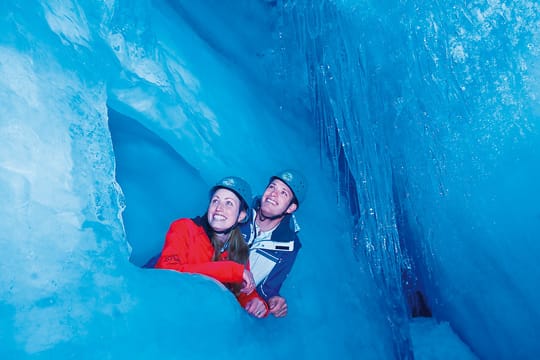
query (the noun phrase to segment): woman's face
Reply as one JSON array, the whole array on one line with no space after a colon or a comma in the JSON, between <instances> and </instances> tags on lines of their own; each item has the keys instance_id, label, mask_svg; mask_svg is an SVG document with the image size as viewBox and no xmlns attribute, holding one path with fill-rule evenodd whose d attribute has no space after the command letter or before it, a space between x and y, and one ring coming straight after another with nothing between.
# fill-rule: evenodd
<instances>
[{"instance_id":1,"label":"woman's face","mask_svg":"<svg viewBox=\"0 0 540 360\"><path fill-rule=\"evenodd\" d=\"M220 187L213 195L210 201L207 212L207 219L210 226L216 231L223 231L228 229L235 225L239 220L243 220L246 215L245 210L239 213L241 202L234 192Z\"/></svg>"}]
</instances>

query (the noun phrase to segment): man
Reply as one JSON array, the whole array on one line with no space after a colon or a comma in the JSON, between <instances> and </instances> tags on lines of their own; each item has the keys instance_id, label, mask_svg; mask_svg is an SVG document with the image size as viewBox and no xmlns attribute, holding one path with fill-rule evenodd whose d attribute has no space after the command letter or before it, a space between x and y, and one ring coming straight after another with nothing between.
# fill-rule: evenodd
<instances>
[{"instance_id":1,"label":"man","mask_svg":"<svg viewBox=\"0 0 540 360\"><path fill-rule=\"evenodd\" d=\"M293 214L305 197L307 186L305 179L300 173L294 170L285 170L270 177L269 182L262 196L256 199L250 220L241 226L241 230L250 248L250 265L259 294L267 303L271 314L277 317L283 317L287 315L287 302L279 293L281 286L292 268L301 244L297 235L299 228ZM250 303L245 309L250 312Z\"/></svg>"}]
</instances>

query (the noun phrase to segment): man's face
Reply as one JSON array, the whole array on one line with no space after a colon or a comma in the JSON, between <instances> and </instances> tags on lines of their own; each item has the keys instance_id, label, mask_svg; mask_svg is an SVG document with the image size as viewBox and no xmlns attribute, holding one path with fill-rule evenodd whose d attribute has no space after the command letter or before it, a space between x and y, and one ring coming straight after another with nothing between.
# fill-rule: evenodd
<instances>
[{"instance_id":1,"label":"man's face","mask_svg":"<svg viewBox=\"0 0 540 360\"><path fill-rule=\"evenodd\" d=\"M298 208L296 204L292 203L294 196L290 188L282 181L278 179L273 179L264 192L261 201L261 210L263 215L267 217L278 216L285 212L290 213L294 212Z\"/></svg>"}]
</instances>

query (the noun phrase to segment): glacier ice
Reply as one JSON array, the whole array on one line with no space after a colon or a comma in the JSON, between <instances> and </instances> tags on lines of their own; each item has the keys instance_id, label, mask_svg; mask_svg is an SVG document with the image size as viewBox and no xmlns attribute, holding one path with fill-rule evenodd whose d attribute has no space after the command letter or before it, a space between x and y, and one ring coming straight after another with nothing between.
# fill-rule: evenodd
<instances>
[{"instance_id":1,"label":"glacier ice","mask_svg":"<svg viewBox=\"0 0 540 360\"><path fill-rule=\"evenodd\" d=\"M256 353L263 358L285 353L297 357L344 357L358 350L373 358L391 352L391 338L386 335L384 315L377 311L377 303L365 300L376 290L367 273L358 271L352 255L347 249L346 216L338 207L334 212L346 221L329 222L328 228L305 230L306 244L322 237L335 246L305 246L305 256L283 290L290 299L290 316L285 320L268 319L263 322L249 318L227 291L211 280L195 275L140 269L129 261L130 255L145 256L137 229L146 229L149 243L159 244L161 234L156 223L173 219L148 220L162 212L176 217L197 215L197 205L179 202L177 189L167 191L169 186L203 189L224 173L242 173L261 191L270 172L291 164L302 164L304 172L322 180L311 187L316 195L332 179L319 176L319 156L315 130L294 123L293 118L307 115L306 109L280 110L271 94L264 96L264 74L253 71L263 66L238 54L221 54L199 34L166 2L135 2L131 8L116 2L78 4L70 1L41 2L39 7L6 6L1 26L6 35L1 42L0 65L1 136L3 145L0 154L2 233L0 243L5 255L0 264L2 330L0 352L3 358L77 357L86 358L154 357L168 355L179 358L206 358L218 351L207 343L228 333L230 346L218 346L223 358ZM146 179L139 184L136 177L115 176L135 164L146 167ZM129 121L116 135L129 140L113 144L110 128L112 117ZM151 153L158 152L158 164L165 182L152 180ZM302 217L321 223L327 215L309 207L309 199ZM264 44L252 40L237 44L237 51L249 52ZM123 149L130 145L128 129L140 139L138 152ZM316 199L332 205L334 197L329 191ZM334 273L323 269L349 274L344 281L336 281ZM247 68L229 62L236 55L245 62ZM265 18L265 4L257 7L259 19ZM373 289L354 296L356 288ZM161 196L170 196L170 202L158 202ZM236 14L246 13L242 6L237 5ZM129 212L132 207L147 210ZM135 218L124 222L131 213Z\"/></svg>"},{"instance_id":2,"label":"glacier ice","mask_svg":"<svg viewBox=\"0 0 540 360\"><path fill-rule=\"evenodd\" d=\"M23 4L1 4L0 75L0 246L3 255L0 261L0 358L143 358L163 356L194 358L252 356L274 358L420 358L465 354L482 358L528 358L539 353L539 271L536 265L539 196L538 185L538 5L529 1L452 1L443 3L342 1L143 1L74 2L57 0ZM309 198L299 213L304 248L282 292L290 299L290 314L286 319L257 321L247 316L224 288L203 276L137 268L160 245L164 231L173 218L199 215L208 185L227 173L242 174L261 192L270 171L297 165L311 178ZM424 294L435 321L411 321L406 303L415 290ZM455 331L464 348L449 339ZM424 339L442 346L429 347Z\"/></svg>"},{"instance_id":3,"label":"glacier ice","mask_svg":"<svg viewBox=\"0 0 540 360\"><path fill-rule=\"evenodd\" d=\"M312 104L324 140L323 149L330 154L343 196L351 205L355 226L355 252L368 257L370 268L384 293L395 328L393 334L397 344L405 345L407 325L402 324L402 294L409 290L400 283L401 276L413 283L411 291L422 290L436 319L446 320L480 358L530 358L540 350L534 338L538 337L538 272L534 258L538 250L537 234L539 192L534 184L538 182L538 132L537 85L538 5L528 1L501 2L489 1L430 3L408 2L331 2L296 1L284 3L281 33L286 34L284 55L293 64L302 59L291 79L307 78Z\"/></svg>"}]
</instances>

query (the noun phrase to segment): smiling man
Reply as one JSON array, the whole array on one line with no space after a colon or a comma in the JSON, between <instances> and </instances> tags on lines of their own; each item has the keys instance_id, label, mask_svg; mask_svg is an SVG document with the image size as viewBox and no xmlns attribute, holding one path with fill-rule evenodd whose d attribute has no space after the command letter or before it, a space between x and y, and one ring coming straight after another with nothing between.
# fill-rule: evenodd
<instances>
[{"instance_id":1,"label":"smiling man","mask_svg":"<svg viewBox=\"0 0 540 360\"><path fill-rule=\"evenodd\" d=\"M263 297L270 309L270 313L277 317L283 317L287 315L287 302L279 293L281 286L292 268L301 244L297 235L299 228L293 215L306 195L307 185L304 176L295 170L285 170L270 177L269 182L262 196L256 199L250 221L242 225L241 229L245 239L250 248L250 264L259 295ZM249 303L246 309L250 313Z\"/></svg>"}]
</instances>

